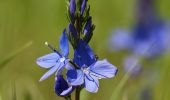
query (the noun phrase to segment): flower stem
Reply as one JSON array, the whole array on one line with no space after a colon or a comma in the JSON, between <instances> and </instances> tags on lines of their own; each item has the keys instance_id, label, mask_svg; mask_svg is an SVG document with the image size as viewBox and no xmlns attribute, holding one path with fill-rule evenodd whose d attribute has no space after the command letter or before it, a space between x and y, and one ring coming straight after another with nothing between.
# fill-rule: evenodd
<instances>
[{"instance_id":1,"label":"flower stem","mask_svg":"<svg viewBox=\"0 0 170 100\"><path fill-rule=\"evenodd\" d=\"M76 88L75 100L80 100L80 95L81 87L80 86Z\"/></svg>"},{"instance_id":2,"label":"flower stem","mask_svg":"<svg viewBox=\"0 0 170 100\"><path fill-rule=\"evenodd\" d=\"M72 100L71 97L71 95L70 95L66 97L65 96L65 100Z\"/></svg>"}]
</instances>

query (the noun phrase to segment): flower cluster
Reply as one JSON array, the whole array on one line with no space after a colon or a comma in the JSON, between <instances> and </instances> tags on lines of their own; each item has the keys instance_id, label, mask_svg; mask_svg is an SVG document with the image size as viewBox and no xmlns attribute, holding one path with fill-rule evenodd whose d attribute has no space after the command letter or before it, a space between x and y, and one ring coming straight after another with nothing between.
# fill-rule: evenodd
<instances>
[{"instance_id":1,"label":"flower cluster","mask_svg":"<svg viewBox=\"0 0 170 100\"><path fill-rule=\"evenodd\" d=\"M152 59L164 53L169 50L170 46L169 47L170 37L170 32L169 28L170 26L160 19L159 16L155 15L157 14L155 10L155 0L138 0L137 10L136 15L136 23L133 27L132 31L130 32L126 30L121 28L117 30L114 30L112 35L109 41L112 48L111 49L115 51L124 50L129 50L131 54L130 56L125 59L124 64L125 71L126 71L130 68L128 67L131 66L132 62L136 62L136 56L144 57L144 58L148 59ZM141 68L140 67L139 62L135 70L132 71L132 74L134 74L138 73Z\"/></svg>"},{"instance_id":2,"label":"flower cluster","mask_svg":"<svg viewBox=\"0 0 170 100\"><path fill-rule=\"evenodd\" d=\"M137 19L136 24L135 24L133 29L132 32L130 32L121 28L122 29L114 30L112 35L110 39L110 44L113 48L111 49L115 50L126 49L131 50L133 54L143 56L147 58L152 58L161 54L167 50L169 49L170 35L169 25L160 19L159 16L155 15L157 14L155 10L155 0L138 0L138 7L136 19ZM149 50L146 52L147 48Z\"/></svg>"},{"instance_id":3,"label":"flower cluster","mask_svg":"<svg viewBox=\"0 0 170 100\"><path fill-rule=\"evenodd\" d=\"M55 73L56 76L55 89L56 94L60 96L67 96L74 91L75 88L79 87L84 88L88 91L93 93L97 92L99 87L99 83L98 79L106 78L110 78L115 76L117 72L117 68L113 65L109 63L106 59L100 61L88 44L90 41L92 37L95 26L92 23L92 17L89 15L90 7L87 0L79 0L77 1L73 0L69 0L68 3L68 17L69 21L68 30L64 29L64 30L60 39L60 52L58 51L49 44L47 42L45 43L48 47L52 49L53 53L51 53L37 59L37 64L41 67L46 68L50 68L50 70L43 75L40 80L40 81L44 80ZM72 46L74 51L74 55L73 59L72 59L68 57L69 53L69 41ZM66 74L63 74L63 69L67 69ZM66 76L66 78L63 77Z\"/></svg>"}]
</instances>

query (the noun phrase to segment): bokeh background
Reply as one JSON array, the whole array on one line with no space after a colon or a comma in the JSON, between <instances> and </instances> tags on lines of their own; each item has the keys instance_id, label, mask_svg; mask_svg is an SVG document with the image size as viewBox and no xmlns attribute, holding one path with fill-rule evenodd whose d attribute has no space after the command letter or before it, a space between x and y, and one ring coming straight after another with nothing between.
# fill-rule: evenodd
<instances>
[{"instance_id":1,"label":"bokeh background","mask_svg":"<svg viewBox=\"0 0 170 100\"><path fill-rule=\"evenodd\" d=\"M0 0L0 61L9 58L13 55L5 64L1 64L0 69L0 100L62 100L64 99L57 96L54 91L54 76L53 76L42 82L37 81L47 70L41 68L37 66L35 62L37 58L47 53L51 52L44 44L45 41L47 41L58 48L58 43L62 30L68 25L68 21L66 17L66 5L65 0ZM121 80L124 74L122 63L122 59L127 55L127 52L110 52L108 42L108 40L113 29L119 27L129 28L133 23L135 19L134 12L137 0L89 0L91 7L91 14L93 17L93 22L96 26L93 37L90 43L91 46L97 55L101 58L106 58L113 64L118 67L119 71L116 77L111 79L101 80L100 85L99 92L95 94L89 93L83 90L81 95L83 100L113 100L109 97L111 97L115 89ZM119 94L119 100L170 100L170 72L170 54L167 53L154 60L143 61L143 70L137 77L129 78L123 88ZM170 19L170 0L157 0L157 9L162 18L166 20ZM30 45L23 49L25 50L20 50L27 42ZM16 50L23 51L19 53L15 54ZM71 51L71 56L73 53Z\"/></svg>"}]
</instances>

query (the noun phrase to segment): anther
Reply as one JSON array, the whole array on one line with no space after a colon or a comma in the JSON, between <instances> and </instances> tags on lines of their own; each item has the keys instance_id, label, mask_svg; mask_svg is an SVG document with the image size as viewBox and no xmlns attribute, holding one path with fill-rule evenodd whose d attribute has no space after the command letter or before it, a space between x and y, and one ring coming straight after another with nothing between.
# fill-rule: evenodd
<instances>
[{"instance_id":1,"label":"anther","mask_svg":"<svg viewBox=\"0 0 170 100\"><path fill-rule=\"evenodd\" d=\"M45 45L49 46L47 45L49 45L47 41L46 40Z\"/></svg>"},{"instance_id":2,"label":"anther","mask_svg":"<svg viewBox=\"0 0 170 100\"><path fill-rule=\"evenodd\" d=\"M54 48L47 42L45 42L45 45L49 47L51 50L55 52L59 55L60 55L58 51Z\"/></svg>"}]
</instances>

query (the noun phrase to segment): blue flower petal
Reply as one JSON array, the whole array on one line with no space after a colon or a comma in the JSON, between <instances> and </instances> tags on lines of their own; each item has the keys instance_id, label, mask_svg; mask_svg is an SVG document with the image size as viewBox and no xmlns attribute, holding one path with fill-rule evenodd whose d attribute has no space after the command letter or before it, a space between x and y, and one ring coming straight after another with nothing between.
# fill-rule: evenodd
<instances>
[{"instance_id":1,"label":"blue flower petal","mask_svg":"<svg viewBox=\"0 0 170 100\"><path fill-rule=\"evenodd\" d=\"M66 90L65 90L59 95L64 96L65 96L69 94L74 90L72 86L70 87Z\"/></svg>"},{"instance_id":2,"label":"blue flower petal","mask_svg":"<svg viewBox=\"0 0 170 100\"><path fill-rule=\"evenodd\" d=\"M98 91L99 86L99 82L97 78L92 76L88 74L86 74L85 77L85 89L90 92L95 93Z\"/></svg>"},{"instance_id":3,"label":"blue flower petal","mask_svg":"<svg viewBox=\"0 0 170 100\"><path fill-rule=\"evenodd\" d=\"M98 61L93 65L92 65L88 68L91 68L89 70L91 74L99 78L99 79L102 78L110 78L115 76L118 70L117 69L114 65L110 64L107 60L101 60L103 61Z\"/></svg>"},{"instance_id":4,"label":"blue flower petal","mask_svg":"<svg viewBox=\"0 0 170 100\"><path fill-rule=\"evenodd\" d=\"M80 85L84 83L84 74L82 70L68 70L67 75L67 80L71 85L75 86Z\"/></svg>"},{"instance_id":5,"label":"blue flower petal","mask_svg":"<svg viewBox=\"0 0 170 100\"><path fill-rule=\"evenodd\" d=\"M58 68L56 73L57 74L55 75L60 74L60 72L64 69L62 68L66 68L64 67L68 64L69 60L70 59L65 59L65 61L59 63L61 63L61 64Z\"/></svg>"},{"instance_id":6,"label":"blue flower petal","mask_svg":"<svg viewBox=\"0 0 170 100\"><path fill-rule=\"evenodd\" d=\"M72 64L68 63L67 63L65 67L67 70L74 70L74 66Z\"/></svg>"},{"instance_id":7,"label":"blue flower petal","mask_svg":"<svg viewBox=\"0 0 170 100\"><path fill-rule=\"evenodd\" d=\"M60 42L60 49L62 53L63 56L67 57L69 53L69 46L68 39L66 33L66 29L64 29L64 30L61 37Z\"/></svg>"},{"instance_id":8,"label":"blue flower petal","mask_svg":"<svg viewBox=\"0 0 170 100\"><path fill-rule=\"evenodd\" d=\"M74 89L72 86L69 87L67 82L65 80L62 75L57 75L55 87L55 91L58 96L66 96L70 94Z\"/></svg>"},{"instance_id":9,"label":"blue flower petal","mask_svg":"<svg viewBox=\"0 0 170 100\"><path fill-rule=\"evenodd\" d=\"M87 44L82 40L80 40L76 48L74 53L74 57L73 61L79 66L82 67L84 65L91 66L89 65L93 64L96 60L95 56L92 50L88 45L89 44Z\"/></svg>"},{"instance_id":10,"label":"blue flower petal","mask_svg":"<svg viewBox=\"0 0 170 100\"><path fill-rule=\"evenodd\" d=\"M55 63L57 64L53 67L41 77L39 81L43 81L44 80L53 74L60 68L61 64L62 63Z\"/></svg>"},{"instance_id":11,"label":"blue flower petal","mask_svg":"<svg viewBox=\"0 0 170 100\"><path fill-rule=\"evenodd\" d=\"M44 56L37 59L36 63L41 67L45 68L49 68L55 65L59 59L61 57L56 53L52 53L48 54Z\"/></svg>"}]
</instances>

